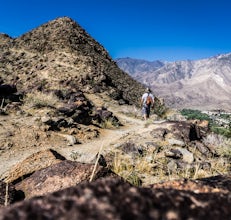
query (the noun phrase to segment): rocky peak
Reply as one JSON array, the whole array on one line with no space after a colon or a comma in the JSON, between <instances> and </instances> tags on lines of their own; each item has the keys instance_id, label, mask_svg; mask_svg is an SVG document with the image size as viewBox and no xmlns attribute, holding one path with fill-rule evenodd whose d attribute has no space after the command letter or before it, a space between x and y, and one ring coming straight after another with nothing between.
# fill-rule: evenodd
<instances>
[{"instance_id":1,"label":"rocky peak","mask_svg":"<svg viewBox=\"0 0 231 220\"><path fill-rule=\"evenodd\" d=\"M75 21L68 17L61 17L54 20L48 22L38 27L16 39L16 46L23 47L31 51L42 53L47 53L52 51L79 52L84 53L88 52L92 50L109 59L110 59L105 49L97 42Z\"/></svg>"}]
</instances>

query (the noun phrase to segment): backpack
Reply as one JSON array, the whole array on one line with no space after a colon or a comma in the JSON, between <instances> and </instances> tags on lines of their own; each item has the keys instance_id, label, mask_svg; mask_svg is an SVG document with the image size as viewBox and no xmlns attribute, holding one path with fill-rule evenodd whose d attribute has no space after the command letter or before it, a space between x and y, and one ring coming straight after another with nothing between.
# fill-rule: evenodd
<instances>
[{"instance_id":1,"label":"backpack","mask_svg":"<svg viewBox=\"0 0 231 220\"><path fill-rule=\"evenodd\" d=\"M153 103L152 97L148 94L147 98L146 99L146 103L147 105L151 105L152 101Z\"/></svg>"}]
</instances>

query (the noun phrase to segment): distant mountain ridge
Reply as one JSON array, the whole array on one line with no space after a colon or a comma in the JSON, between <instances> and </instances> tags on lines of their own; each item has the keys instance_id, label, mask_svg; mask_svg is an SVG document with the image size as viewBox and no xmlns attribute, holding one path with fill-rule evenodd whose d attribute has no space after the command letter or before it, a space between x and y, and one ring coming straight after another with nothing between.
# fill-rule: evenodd
<instances>
[{"instance_id":1,"label":"distant mountain ridge","mask_svg":"<svg viewBox=\"0 0 231 220\"><path fill-rule=\"evenodd\" d=\"M124 59L120 58L118 63L119 67L131 75L137 80L149 86L153 89L154 93L161 97L163 97L169 106L182 109L183 108L189 108L205 110L218 109L224 109L230 111L231 109L231 53L228 53L201 60L192 61L188 60L184 61L168 62L164 63L159 68L148 71L142 71L142 69L136 68L136 73L129 72L127 58ZM135 64L141 66L146 64L146 61L140 61ZM127 66L125 70L124 66L124 62ZM135 66L134 62L131 66Z\"/></svg>"},{"instance_id":2,"label":"distant mountain ridge","mask_svg":"<svg viewBox=\"0 0 231 220\"><path fill-rule=\"evenodd\" d=\"M140 74L142 71L142 73L154 71L162 67L165 63L161 61L157 60L158 61L149 61L137 59L133 59L128 57L126 58L119 58L115 60L121 69L123 69L123 70L131 75L135 76Z\"/></svg>"}]
</instances>

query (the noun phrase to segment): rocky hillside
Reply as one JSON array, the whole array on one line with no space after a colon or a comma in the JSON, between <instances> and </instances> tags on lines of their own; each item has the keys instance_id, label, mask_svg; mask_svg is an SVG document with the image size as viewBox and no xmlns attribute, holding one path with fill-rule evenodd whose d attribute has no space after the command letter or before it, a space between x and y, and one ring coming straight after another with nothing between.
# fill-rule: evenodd
<instances>
[{"instance_id":1,"label":"rocky hillside","mask_svg":"<svg viewBox=\"0 0 231 220\"><path fill-rule=\"evenodd\" d=\"M103 47L93 39L74 21L65 17L47 23L15 39L4 34L0 35L0 162L0 219L118 219L206 219L226 219L230 214L230 162L231 158L230 139L211 133L208 121L188 121L176 111L170 109L163 111L164 119L152 111L150 119L146 121L142 120L140 109L136 106L143 90L143 86L117 67Z\"/></svg>"},{"instance_id":2,"label":"rocky hillside","mask_svg":"<svg viewBox=\"0 0 231 220\"><path fill-rule=\"evenodd\" d=\"M4 34L0 35L0 74L5 83L16 83L19 91L25 93L37 90L47 92L57 90L61 91L68 90L79 89L85 92L95 93L96 92L107 92L109 96L126 103L136 103L138 98L143 91L143 87L128 75L119 69L114 61L110 57L105 49L97 42L83 29L74 21L67 17L62 17L49 22L15 39L13 39Z\"/></svg>"},{"instance_id":3,"label":"rocky hillside","mask_svg":"<svg viewBox=\"0 0 231 220\"><path fill-rule=\"evenodd\" d=\"M134 78L143 83L151 86L156 93L158 95L164 98L169 106L180 108L191 108L203 110L208 109L224 109L230 111L231 101L230 97L231 95L231 54L225 54L206 59L194 61L180 61L167 63L155 70L155 69L149 71L140 69L140 72L137 71ZM127 63L127 58L119 60L118 65L130 74L133 75L133 71L130 70L128 66L124 67ZM129 66L134 66L134 64Z\"/></svg>"}]
</instances>

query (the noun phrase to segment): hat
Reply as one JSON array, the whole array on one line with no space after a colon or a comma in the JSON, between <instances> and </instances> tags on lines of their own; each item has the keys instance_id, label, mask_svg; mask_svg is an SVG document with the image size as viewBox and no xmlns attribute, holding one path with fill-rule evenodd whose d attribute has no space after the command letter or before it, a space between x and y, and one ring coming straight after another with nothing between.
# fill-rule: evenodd
<instances>
[{"instance_id":1,"label":"hat","mask_svg":"<svg viewBox=\"0 0 231 220\"><path fill-rule=\"evenodd\" d=\"M146 92L151 92L150 88L146 88Z\"/></svg>"}]
</instances>

